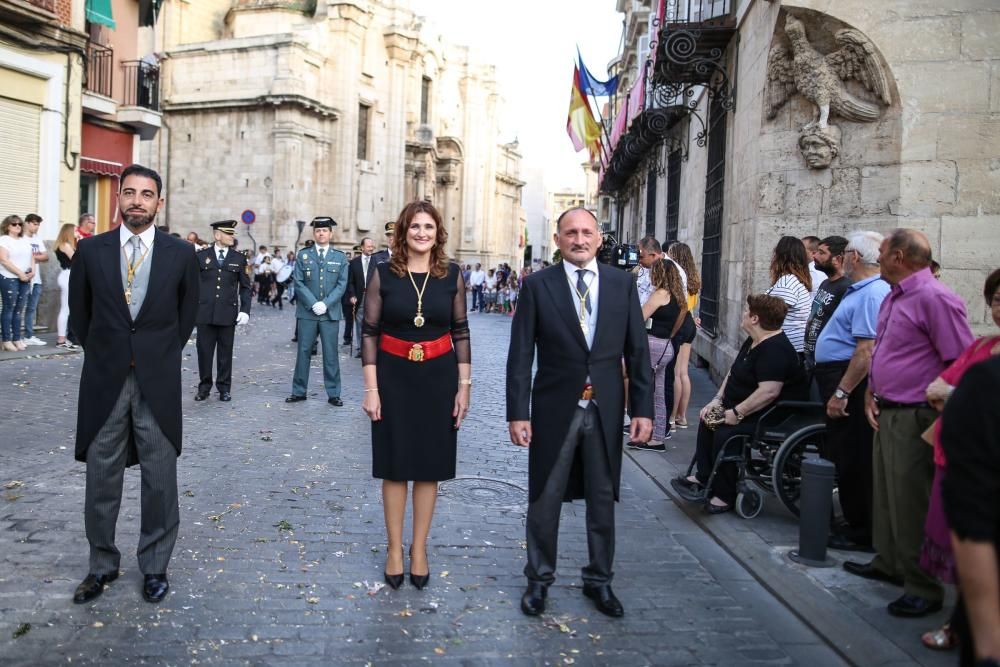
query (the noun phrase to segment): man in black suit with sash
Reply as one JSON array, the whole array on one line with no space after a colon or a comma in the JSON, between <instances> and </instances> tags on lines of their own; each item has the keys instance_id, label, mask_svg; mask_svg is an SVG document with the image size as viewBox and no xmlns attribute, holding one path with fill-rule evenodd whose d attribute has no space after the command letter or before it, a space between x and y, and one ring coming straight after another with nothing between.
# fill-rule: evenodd
<instances>
[{"instance_id":1,"label":"man in black suit with sash","mask_svg":"<svg viewBox=\"0 0 1000 667\"><path fill-rule=\"evenodd\" d=\"M590 564L582 569L583 591L602 613L618 618L625 612L611 588L614 547L614 502L619 499L622 446L620 426L623 420L625 399L622 358L628 371L632 441L645 442L651 437L653 409L653 380L646 333L634 279L626 272L595 262L602 239L595 216L585 208L571 208L559 217L554 238L564 261L525 278L512 326L507 366L507 416L512 443L529 448L529 503L526 523L528 584L520 605L526 615L537 616L544 611L548 588L554 581L561 502L585 497ZM537 348L537 373L532 383L531 374Z\"/></svg>"},{"instance_id":2,"label":"man in black suit with sash","mask_svg":"<svg viewBox=\"0 0 1000 667\"><path fill-rule=\"evenodd\" d=\"M143 596L148 602L161 602L169 588L165 572L175 543L179 521L176 472L182 434L181 393L181 353L194 327L199 297L199 270L193 245L154 228L153 222L163 202L161 179L155 171L135 164L122 171L119 204L123 224L118 228L79 242L69 281L71 325L85 351L79 394L75 458L86 463L85 526L90 548L89 573L75 591L74 602L83 603L98 597L119 574L120 554L114 542L125 468L138 463L141 469L141 530L137 553L139 567L144 575Z\"/></svg>"},{"instance_id":3,"label":"man in black suit with sash","mask_svg":"<svg viewBox=\"0 0 1000 667\"><path fill-rule=\"evenodd\" d=\"M213 384L212 371L213 357L217 357L217 376L215 381L220 401L229 402L231 398L232 357L236 325L248 323L251 304L251 284L247 270L247 257L232 248L237 223L234 219L211 223L215 243L197 253L200 276L200 300L197 317L197 348L200 382L194 401L204 401L209 395Z\"/></svg>"},{"instance_id":4,"label":"man in black suit with sash","mask_svg":"<svg viewBox=\"0 0 1000 667\"><path fill-rule=\"evenodd\" d=\"M356 348L355 357L361 358L361 325L363 318L363 306L365 293L369 282L374 272L376 262L374 258L375 248L374 241L369 237L364 237L361 242L360 247L361 255L350 260L349 265L348 285L345 293L352 307L352 319L355 330L354 337L356 344L352 349ZM347 324L344 329L349 329L351 325Z\"/></svg>"}]
</instances>

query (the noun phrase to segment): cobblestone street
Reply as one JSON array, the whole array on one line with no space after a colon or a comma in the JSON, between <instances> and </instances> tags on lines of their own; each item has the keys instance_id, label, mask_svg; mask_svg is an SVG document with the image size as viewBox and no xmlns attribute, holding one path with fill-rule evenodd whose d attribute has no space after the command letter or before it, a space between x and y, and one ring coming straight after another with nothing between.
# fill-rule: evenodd
<instances>
[{"instance_id":1,"label":"cobblestone street","mask_svg":"<svg viewBox=\"0 0 1000 667\"><path fill-rule=\"evenodd\" d=\"M72 460L80 355L19 359L0 363L4 411L0 454L0 665L103 664L193 664L498 665L518 664L651 665L843 664L839 657L682 512L630 459L626 458L618 524L615 590L627 609L624 620L606 619L581 595L579 569L587 561L582 502L565 506L560 545L560 576L550 592L548 613L540 619L528 619L517 609L523 586L527 453L509 444L504 419L504 368L510 319L473 314L473 406L459 439L459 479L443 484L431 536L431 585L421 593L407 583L399 592L383 588L384 536L378 482L371 478L369 424L361 409L361 364L341 348L345 407L327 405L318 364L314 364L308 402L286 405L294 362L293 313L255 307L250 325L237 335L232 403L193 402L197 377L194 345L186 347L184 382L185 443L179 466L181 529L169 573L172 591L158 607L143 602L134 553L138 538L138 469L128 471L117 541L123 554L122 575L93 605L73 605L71 592L87 572L87 545L83 528L84 465Z\"/></svg>"}]
</instances>

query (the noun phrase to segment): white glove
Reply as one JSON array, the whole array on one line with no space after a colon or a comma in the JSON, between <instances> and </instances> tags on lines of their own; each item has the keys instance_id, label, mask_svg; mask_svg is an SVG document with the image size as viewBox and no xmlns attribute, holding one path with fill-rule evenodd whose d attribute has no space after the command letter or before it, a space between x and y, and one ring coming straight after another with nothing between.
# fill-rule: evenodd
<instances>
[{"instance_id":1,"label":"white glove","mask_svg":"<svg viewBox=\"0 0 1000 667\"><path fill-rule=\"evenodd\" d=\"M246 325L250 318L248 314L244 312L241 312L237 314L236 323L238 325Z\"/></svg>"},{"instance_id":2,"label":"white glove","mask_svg":"<svg viewBox=\"0 0 1000 667\"><path fill-rule=\"evenodd\" d=\"M327 307L325 303L321 301L317 301L311 308L315 315L320 316L324 315L327 311Z\"/></svg>"}]
</instances>

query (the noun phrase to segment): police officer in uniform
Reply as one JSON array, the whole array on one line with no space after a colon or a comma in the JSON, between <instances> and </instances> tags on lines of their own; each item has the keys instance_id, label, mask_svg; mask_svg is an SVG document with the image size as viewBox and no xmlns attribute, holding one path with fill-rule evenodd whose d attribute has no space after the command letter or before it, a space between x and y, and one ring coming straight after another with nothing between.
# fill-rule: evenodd
<instances>
[{"instance_id":1,"label":"police officer in uniform","mask_svg":"<svg viewBox=\"0 0 1000 667\"><path fill-rule=\"evenodd\" d=\"M393 243L396 221L390 221L385 223L384 227L385 231L387 248L384 250L380 250L374 253L372 257L376 264L380 264L389 261L391 257L391 251Z\"/></svg>"},{"instance_id":2,"label":"police officer in uniform","mask_svg":"<svg viewBox=\"0 0 1000 667\"><path fill-rule=\"evenodd\" d=\"M217 357L217 373L216 384L220 401L230 401L233 344L236 325L248 323L252 297L246 256L234 249L237 221L227 220L212 223L214 244L196 253L200 270L200 299L196 322L197 326L197 349L200 379L195 401L203 401L208 397L213 383L212 372L213 355Z\"/></svg>"},{"instance_id":3,"label":"police officer in uniform","mask_svg":"<svg viewBox=\"0 0 1000 667\"><path fill-rule=\"evenodd\" d=\"M299 251L293 275L297 303L296 308L298 348L291 395L285 401L290 403L306 400L310 364L310 352L318 333L322 347L324 382L329 404L343 406L340 396L341 386L338 346L339 323L342 317L341 300L346 290L348 278L348 263L346 254L330 245L332 229L336 224L332 217L322 216L311 220L315 245Z\"/></svg>"}]
</instances>

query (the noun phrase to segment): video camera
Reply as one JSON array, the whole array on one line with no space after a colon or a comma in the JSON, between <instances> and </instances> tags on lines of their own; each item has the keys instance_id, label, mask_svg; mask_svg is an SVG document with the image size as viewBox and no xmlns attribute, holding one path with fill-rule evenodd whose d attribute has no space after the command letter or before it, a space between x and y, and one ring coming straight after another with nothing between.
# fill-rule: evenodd
<instances>
[{"instance_id":1,"label":"video camera","mask_svg":"<svg viewBox=\"0 0 1000 667\"><path fill-rule=\"evenodd\" d=\"M604 235L602 245L597 255L597 260L602 263L629 271L638 265L638 246L633 244L626 244L618 243L617 239L611 234Z\"/></svg>"}]
</instances>

